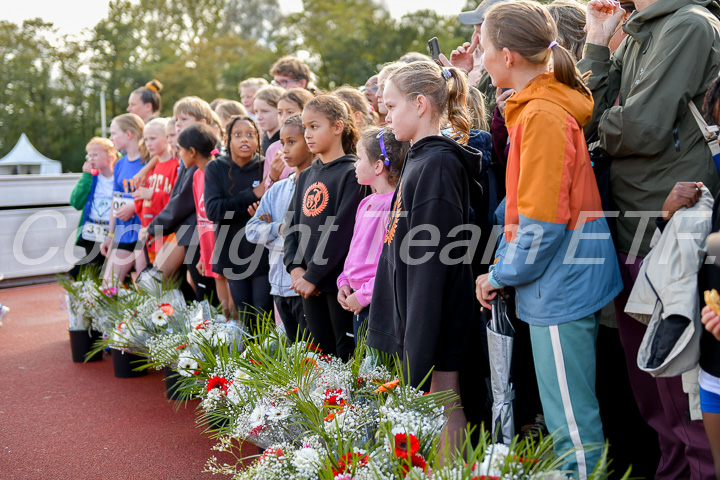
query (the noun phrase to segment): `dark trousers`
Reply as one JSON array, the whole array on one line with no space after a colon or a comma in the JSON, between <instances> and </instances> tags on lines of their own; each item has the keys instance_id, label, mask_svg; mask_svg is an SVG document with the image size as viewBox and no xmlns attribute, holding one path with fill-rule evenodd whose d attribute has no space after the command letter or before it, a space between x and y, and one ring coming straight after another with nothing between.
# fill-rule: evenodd
<instances>
[{"instance_id":1,"label":"dark trousers","mask_svg":"<svg viewBox=\"0 0 720 480\"><path fill-rule=\"evenodd\" d=\"M249 324L252 332L258 332L255 328L256 325L255 318L261 318L266 313L271 314L273 310L273 306L272 297L270 293L271 289L267 275L260 275L238 280L232 280L228 278L228 284L231 296L239 313L239 319L245 319Z\"/></svg>"},{"instance_id":2,"label":"dark trousers","mask_svg":"<svg viewBox=\"0 0 720 480\"><path fill-rule=\"evenodd\" d=\"M303 299L303 306L308 328L314 344L320 347L325 354L335 355L347 362L354 349L354 341L349 335L353 330L353 313L345 310L337 301L337 292L331 293L321 293L317 296L313 296L307 299Z\"/></svg>"},{"instance_id":3,"label":"dark trousers","mask_svg":"<svg viewBox=\"0 0 720 480\"><path fill-rule=\"evenodd\" d=\"M368 320L369 316L370 306L368 305L358 314L353 316L353 333L356 347L366 334L367 330Z\"/></svg>"},{"instance_id":4,"label":"dark trousers","mask_svg":"<svg viewBox=\"0 0 720 480\"><path fill-rule=\"evenodd\" d=\"M201 275L197 268L197 264L200 260L200 249L196 246L185 247L186 254L185 261L189 258L188 251L192 256L192 261L186 263L186 267L195 286L195 297L197 301L207 300L214 305L218 305L217 295L214 278ZM184 282L185 278L180 279Z\"/></svg>"},{"instance_id":5,"label":"dark trousers","mask_svg":"<svg viewBox=\"0 0 720 480\"><path fill-rule=\"evenodd\" d=\"M715 479L715 472L709 443L701 420L689 421L688 396L683 392L681 377L656 378L640 370L637 366L638 351L647 327L623 312L630 292L638 276L642 258L637 258L629 264L625 263L629 256L619 253L621 272L625 288L615 300L615 304L620 338L625 354L628 372L636 403L645 421L657 432L661 455L655 476L655 480L686 479Z\"/></svg>"},{"instance_id":6,"label":"dark trousers","mask_svg":"<svg viewBox=\"0 0 720 480\"><path fill-rule=\"evenodd\" d=\"M99 269L101 268L106 258L100 252L101 242L94 242L85 240L81 238L78 242L77 245L81 247L85 250L85 256L80 260L70 269L68 273L73 279L77 279L81 269L91 266L95 266Z\"/></svg>"},{"instance_id":7,"label":"dark trousers","mask_svg":"<svg viewBox=\"0 0 720 480\"><path fill-rule=\"evenodd\" d=\"M286 332L289 339L294 342L299 338L307 338L308 334L306 331L307 327L303 307L302 297L298 296L285 297L279 296L273 296L277 312L280 316Z\"/></svg>"}]
</instances>

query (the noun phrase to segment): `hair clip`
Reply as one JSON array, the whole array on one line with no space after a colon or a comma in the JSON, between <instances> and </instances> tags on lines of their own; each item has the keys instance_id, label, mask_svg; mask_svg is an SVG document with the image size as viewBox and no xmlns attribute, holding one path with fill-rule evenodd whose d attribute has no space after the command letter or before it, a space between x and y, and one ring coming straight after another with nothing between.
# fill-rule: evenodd
<instances>
[{"instance_id":1,"label":"hair clip","mask_svg":"<svg viewBox=\"0 0 720 480\"><path fill-rule=\"evenodd\" d=\"M214 148L210 153L210 155L214 156L219 154L219 150L216 148Z\"/></svg>"},{"instance_id":2,"label":"hair clip","mask_svg":"<svg viewBox=\"0 0 720 480\"><path fill-rule=\"evenodd\" d=\"M386 147L385 148L384 136L385 130L384 128L379 130L379 132L376 137L379 141L383 159L383 163L387 166L389 167L390 165L390 160L387 154Z\"/></svg>"},{"instance_id":3,"label":"hair clip","mask_svg":"<svg viewBox=\"0 0 720 480\"><path fill-rule=\"evenodd\" d=\"M448 80L452 77L452 72L447 68L443 67L442 70L442 74L445 79Z\"/></svg>"}]
</instances>

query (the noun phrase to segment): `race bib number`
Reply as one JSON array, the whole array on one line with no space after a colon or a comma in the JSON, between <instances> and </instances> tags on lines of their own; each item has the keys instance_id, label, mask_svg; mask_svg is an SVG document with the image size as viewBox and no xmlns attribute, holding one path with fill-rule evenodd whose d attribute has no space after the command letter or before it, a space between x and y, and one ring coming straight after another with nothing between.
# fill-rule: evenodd
<instances>
[{"instance_id":1,"label":"race bib number","mask_svg":"<svg viewBox=\"0 0 720 480\"><path fill-rule=\"evenodd\" d=\"M95 242L103 242L108 233L108 222L94 222L89 220L82 226L82 238L85 240Z\"/></svg>"},{"instance_id":2,"label":"race bib number","mask_svg":"<svg viewBox=\"0 0 720 480\"><path fill-rule=\"evenodd\" d=\"M122 193L118 192L114 192L113 197L113 216L117 219L117 210L126 205L133 204L134 200L131 198L127 198L123 197Z\"/></svg>"}]
</instances>

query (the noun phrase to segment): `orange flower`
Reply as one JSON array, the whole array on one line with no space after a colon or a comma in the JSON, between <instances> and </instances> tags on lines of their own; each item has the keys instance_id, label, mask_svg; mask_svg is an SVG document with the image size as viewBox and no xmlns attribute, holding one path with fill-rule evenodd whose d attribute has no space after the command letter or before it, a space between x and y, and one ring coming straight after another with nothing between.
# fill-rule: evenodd
<instances>
[{"instance_id":1,"label":"orange flower","mask_svg":"<svg viewBox=\"0 0 720 480\"><path fill-rule=\"evenodd\" d=\"M297 387L293 389L287 392L286 391L286 395L289 395L297 393L300 391L299 387Z\"/></svg>"},{"instance_id":2,"label":"orange flower","mask_svg":"<svg viewBox=\"0 0 720 480\"><path fill-rule=\"evenodd\" d=\"M375 393L387 392L395 388L399 385L400 381L398 380L395 380L385 383L376 389L375 388Z\"/></svg>"},{"instance_id":3,"label":"orange flower","mask_svg":"<svg viewBox=\"0 0 720 480\"><path fill-rule=\"evenodd\" d=\"M168 303L164 303L159 306L159 307L167 316L171 316L174 314L174 310L172 306Z\"/></svg>"}]
</instances>

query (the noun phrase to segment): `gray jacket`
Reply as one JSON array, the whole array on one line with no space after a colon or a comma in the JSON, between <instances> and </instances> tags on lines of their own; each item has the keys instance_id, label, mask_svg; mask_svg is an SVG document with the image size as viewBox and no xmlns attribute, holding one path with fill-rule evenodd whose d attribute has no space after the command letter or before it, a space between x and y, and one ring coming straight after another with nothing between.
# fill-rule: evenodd
<instances>
[{"instance_id":1,"label":"gray jacket","mask_svg":"<svg viewBox=\"0 0 720 480\"><path fill-rule=\"evenodd\" d=\"M703 328L700 319L700 304L698 292L698 273L706 258L706 240L712 229L712 213L714 200L709 190L703 186L701 199L692 208L682 208L675 213L661 234L656 230L652 243L653 247L642 263L640 271L625 308L625 312L648 326L638 353L637 364L640 369L657 377L670 377L683 374L684 391L691 394L691 411L697 382L697 370L700 354L700 338ZM668 338L661 330L662 324L672 315L679 315L691 320L677 338ZM650 362L658 343L663 340L674 342L670 351L660 364Z\"/></svg>"}]
</instances>

